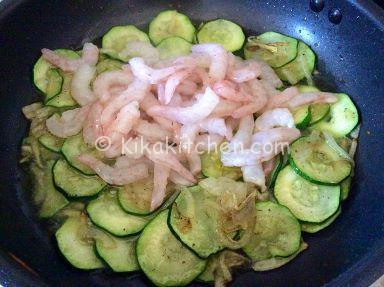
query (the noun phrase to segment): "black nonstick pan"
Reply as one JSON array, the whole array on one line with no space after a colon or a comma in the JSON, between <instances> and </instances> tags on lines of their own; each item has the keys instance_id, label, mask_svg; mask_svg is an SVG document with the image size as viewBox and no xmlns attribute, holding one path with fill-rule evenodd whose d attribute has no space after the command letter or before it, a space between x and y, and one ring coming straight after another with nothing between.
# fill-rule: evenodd
<instances>
[{"instance_id":1,"label":"black nonstick pan","mask_svg":"<svg viewBox=\"0 0 384 287\"><path fill-rule=\"evenodd\" d=\"M351 195L344 206L342 214L333 225L317 234L304 236L310 248L289 264L276 270L262 273L244 271L237 274L231 286L368 286L384 273L384 70L384 13L380 7L368 0L325 0L325 8L318 13L311 10L309 0L252 0L247 1L213 0L166 1L160 0L42 0L38 1L2 0L0 5L0 219L0 285L8 286L150 286L143 274L113 274L107 271L84 272L74 269L60 256L47 223L38 220L30 203L30 192L18 163L21 141L27 130L27 123L21 113L21 108L37 99L37 95L31 79L31 68L39 55L41 47L56 48L62 47L77 48L87 41L99 39L111 26L130 23L146 29L148 23L159 11L172 8L187 14L198 25L201 21L218 18L229 19L241 25L249 35L271 30L281 32L303 40L313 48L318 56L318 71L316 82L322 89L334 92L341 91L348 93L360 109L362 124L359 148L356 157L357 166ZM333 24L329 19L329 11L336 7L342 15L340 24ZM195 282L193 286L204 286Z\"/></svg>"}]
</instances>

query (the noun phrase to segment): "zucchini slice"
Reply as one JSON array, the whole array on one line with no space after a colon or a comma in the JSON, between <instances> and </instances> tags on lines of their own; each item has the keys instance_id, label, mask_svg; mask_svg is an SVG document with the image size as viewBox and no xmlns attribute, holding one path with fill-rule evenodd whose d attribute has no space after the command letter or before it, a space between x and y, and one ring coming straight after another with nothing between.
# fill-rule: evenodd
<instances>
[{"instance_id":1,"label":"zucchini slice","mask_svg":"<svg viewBox=\"0 0 384 287\"><path fill-rule=\"evenodd\" d=\"M311 114L311 119L309 125L313 125L324 119L329 113L330 111L330 105L326 103L319 103L317 104L313 104L309 106L309 107Z\"/></svg>"},{"instance_id":2,"label":"zucchini slice","mask_svg":"<svg viewBox=\"0 0 384 287\"><path fill-rule=\"evenodd\" d=\"M266 202L256 202L256 222L254 228L254 233L252 239L247 245L243 247L243 251L254 261L264 260L272 257L279 256L286 257L296 252L300 248L301 234L301 230L299 222L290 211L287 207L268 201Z\"/></svg>"},{"instance_id":3,"label":"zucchini slice","mask_svg":"<svg viewBox=\"0 0 384 287\"><path fill-rule=\"evenodd\" d=\"M61 73L63 77L63 82L61 90L59 94L45 102L45 105L53 107L62 108L72 108L76 106L77 106L77 102L72 98L70 90L71 90L71 85L72 75L70 74Z\"/></svg>"},{"instance_id":4,"label":"zucchini slice","mask_svg":"<svg viewBox=\"0 0 384 287\"><path fill-rule=\"evenodd\" d=\"M57 69L49 69L46 75L47 78L47 82L45 90L45 97L44 101L45 103L56 96L61 92L63 83L63 78Z\"/></svg>"},{"instance_id":5,"label":"zucchini slice","mask_svg":"<svg viewBox=\"0 0 384 287\"><path fill-rule=\"evenodd\" d=\"M118 238L100 230L95 238L95 245L97 253L108 265L114 272L131 272L139 270L140 268L137 261L135 247L136 249L136 240L132 238Z\"/></svg>"},{"instance_id":6,"label":"zucchini slice","mask_svg":"<svg viewBox=\"0 0 384 287\"><path fill-rule=\"evenodd\" d=\"M204 176L208 177L212 177L216 178L221 177L225 177L230 178L236 180L240 179L242 177L242 173L240 168L238 167L226 167L222 165L220 153L218 152L213 151L211 152L206 152L201 155L201 160L202 172Z\"/></svg>"},{"instance_id":7,"label":"zucchini slice","mask_svg":"<svg viewBox=\"0 0 384 287\"><path fill-rule=\"evenodd\" d=\"M288 82L292 85L296 84L300 81L305 78L310 78L313 71L314 71L315 67L316 56L309 46L304 43L300 41L298 45L297 57L292 61L281 67L275 69L275 71L281 80Z\"/></svg>"},{"instance_id":8,"label":"zucchini slice","mask_svg":"<svg viewBox=\"0 0 384 287\"><path fill-rule=\"evenodd\" d=\"M233 52L238 50L242 48L245 38L245 36L241 27L235 23L224 19L218 19L206 23L201 27L197 34L198 43L216 43L220 44L228 51Z\"/></svg>"},{"instance_id":9,"label":"zucchini slice","mask_svg":"<svg viewBox=\"0 0 384 287\"><path fill-rule=\"evenodd\" d=\"M315 233L327 227L332 224L341 213L341 208L339 207L337 211L330 217L324 221L320 223L316 223L304 222L301 223L301 227L302 231L309 233Z\"/></svg>"},{"instance_id":10,"label":"zucchini slice","mask_svg":"<svg viewBox=\"0 0 384 287\"><path fill-rule=\"evenodd\" d=\"M182 191L177 198L171 208L168 221L170 228L179 239L199 256L203 258L207 258L210 255L224 248L220 243L219 237L216 231L217 227L217 214L206 206L205 202L209 199L207 193L202 190L199 186L196 186L191 188L187 188Z\"/></svg>"},{"instance_id":11,"label":"zucchini slice","mask_svg":"<svg viewBox=\"0 0 384 287\"><path fill-rule=\"evenodd\" d=\"M169 229L167 222L168 214L168 210L165 210L160 213L151 221L147 225L142 232L137 242L136 251L138 261L141 268L148 278L155 284L159 286L183 286L188 284L194 280L199 274L203 272L206 266L206 260L201 259L179 241L176 238Z\"/></svg>"},{"instance_id":12,"label":"zucchini slice","mask_svg":"<svg viewBox=\"0 0 384 287\"><path fill-rule=\"evenodd\" d=\"M349 176L352 170L352 166L350 162L341 156L333 149L326 142L319 132L314 132L309 136L300 138L293 142L290 147L290 163L294 170L302 176L312 182L319 184L336 185Z\"/></svg>"},{"instance_id":13,"label":"zucchini slice","mask_svg":"<svg viewBox=\"0 0 384 287\"><path fill-rule=\"evenodd\" d=\"M73 167L81 172L86 175L95 175L94 170L83 164L78 161L76 157L82 154L91 154L97 156L99 155L96 149L88 147L85 143L83 139L82 133L77 134L77 135L67 138L62 146L61 151L68 163Z\"/></svg>"},{"instance_id":14,"label":"zucchini slice","mask_svg":"<svg viewBox=\"0 0 384 287\"><path fill-rule=\"evenodd\" d=\"M86 176L70 166L64 159L59 159L56 163L53 168L53 176L55 185L62 190L69 196L74 197L78 197L91 196L97 194L107 185L100 177L96 176Z\"/></svg>"},{"instance_id":15,"label":"zucchini slice","mask_svg":"<svg viewBox=\"0 0 384 287\"><path fill-rule=\"evenodd\" d=\"M106 54L113 58L123 61L126 61L130 59L123 58L118 54L125 49L127 43L135 41L145 42L149 42L148 35L144 32L132 25L125 26L117 26L113 27L103 36L102 41L102 51Z\"/></svg>"},{"instance_id":16,"label":"zucchini slice","mask_svg":"<svg viewBox=\"0 0 384 287\"><path fill-rule=\"evenodd\" d=\"M47 132L38 138L39 143L43 146L49 150L53 152L59 153L64 142L64 139L60 138L57 137Z\"/></svg>"},{"instance_id":17,"label":"zucchini slice","mask_svg":"<svg viewBox=\"0 0 384 287\"><path fill-rule=\"evenodd\" d=\"M31 171L33 175L34 183L34 189L33 198L35 203L39 206L39 210L38 215L42 218L50 218L69 203L65 196L56 189L53 182L52 177L52 168L56 161L48 161L44 169L40 169L36 164L31 165Z\"/></svg>"},{"instance_id":18,"label":"zucchini slice","mask_svg":"<svg viewBox=\"0 0 384 287\"><path fill-rule=\"evenodd\" d=\"M99 227L107 231L116 236L125 236L137 233L143 229L148 222L148 218L131 215L125 212L120 206L117 197L116 190L112 190L110 191L106 191L102 193L95 199L89 202L86 209L89 216L92 222Z\"/></svg>"},{"instance_id":19,"label":"zucchini slice","mask_svg":"<svg viewBox=\"0 0 384 287\"><path fill-rule=\"evenodd\" d=\"M287 207L294 215L298 220L319 223L325 220L335 213L339 206L340 198L340 186L327 186L314 184L300 176L296 173L292 167L288 165L280 172L275 183L274 192L275 197L279 203Z\"/></svg>"},{"instance_id":20,"label":"zucchini slice","mask_svg":"<svg viewBox=\"0 0 384 287\"><path fill-rule=\"evenodd\" d=\"M96 255L94 249L94 241L87 218L84 214L79 216L69 217L61 227L60 227L55 234L59 249L64 256L74 267L87 270L103 268L104 266L101 260Z\"/></svg>"},{"instance_id":21,"label":"zucchini slice","mask_svg":"<svg viewBox=\"0 0 384 287\"><path fill-rule=\"evenodd\" d=\"M117 60L107 58L98 62L96 66L96 71L98 75L105 72L113 71L121 69L123 62L121 62Z\"/></svg>"},{"instance_id":22,"label":"zucchini slice","mask_svg":"<svg viewBox=\"0 0 384 287\"><path fill-rule=\"evenodd\" d=\"M358 112L356 107L348 95L340 93L342 94L335 94L339 101L331 105L329 115L319 122L311 128L322 131L326 131L330 133L335 137L341 137L346 135L350 133L357 125L359 121L359 117Z\"/></svg>"},{"instance_id":23,"label":"zucchini slice","mask_svg":"<svg viewBox=\"0 0 384 287\"><path fill-rule=\"evenodd\" d=\"M341 191L341 200L343 201L347 199L349 195L351 187L352 177L350 176L343 180L340 185Z\"/></svg>"},{"instance_id":24,"label":"zucchini slice","mask_svg":"<svg viewBox=\"0 0 384 287\"><path fill-rule=\"evenodd\" d=\"M273 188L274 185L278 174L283 167L283 155L279 154L277 157L274 168L273 169L271 173L267 176L266 181L268 188Z\"/></svg>"},{"instance_id":25,"label":"zucchini slice","mask_svg":"<svg viewBox=\"0 0 384 287\"><path fill-rule=\"evenodd\" d=\"M149 36L152 42L157 45L162 41L167 38L176 36L184 39L189 42L193 42L195 34L195 28L188 17L185 15L180 13L175 10L167 10L159 13L151 22L149 26Z\"/></svg>"},{"instance_id":26,"label":"zucchini slice","mask_svg":"<svg viewBox=\"0 0 384 287\"><path fill-rule=\"evenodd\" d=\"M33 71L33 80L35 85L42 93L46 94L48 85L53 85L49 88L52 89L57 86L50 83L50 80L58 81L57 73L54 78L50 78L52 70L57 71L53 66L42 57L40 57L34 66ZM66 57L70 59L76 59L81 57L75 51L64 49L58 49L54 51L59 55Z\"/></svg>"},{"instance_id":27,"label":"zucchini slice","mask_svg":"<svg viewBox=\"0 0 384 287\"><path fill-rule=\"evenodd\" d=\"M179 37L170 37L161 41L157 47L158 51L159 51L160 59L170 59L181 56L190 54L191 50L192 44L184 39Z\"/></svg>"},{"instance_id":28,"label":"zucchini slice","mask_svg":"<svg viewBox=\"0 0 384 287\"><path fill-rule=\"evenodd\" d=\"M311 120L311 110L308 105L305 105L294 110L293 113L294 123L297 128L301 130L305 129L310 124Z\"/></svg>"},{"instance_id":29,"label":"zucchini slice","mask_svg":"<svg viewBox=\"0 0 384 287\"><path fill-rule=\"evenodd\" d=\"M298 53L298 40L294 38L275 32L266 32L256 37L252 37L248 38L248 42L244 49L245 59L256 57L264 61L273 68L281 67L295 59Z\"/></svg>"}]
</instances>

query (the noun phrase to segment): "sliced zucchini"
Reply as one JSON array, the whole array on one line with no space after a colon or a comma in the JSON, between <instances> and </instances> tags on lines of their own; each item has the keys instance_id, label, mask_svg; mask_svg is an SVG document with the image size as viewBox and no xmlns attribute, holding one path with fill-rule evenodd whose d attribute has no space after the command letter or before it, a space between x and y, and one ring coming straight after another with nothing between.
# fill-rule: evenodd
<instances>
[{"instance_id":1,"label":"sliced zucchini","mask_svg":"<svg viewBox=\"0 0 384 287\"><path fill-rule=\"evenodd\" d=\"M108 265L114 272L131 272L139 270L140 268L137 261L135 248L136 246L136 240L132 238L121 238L115 237L105 232L100 231L95 238L96 245L95 243L97 253Z\"/></svg>"},{"instance_id":2,"label":"sliced zucchini","mask_svg":"<svg viewBox=\"0 0 384 287\"><path fill-rule=\"evenodd\" d=\"M56 231L56 238L60 251L64 256L74 267L87 270L103 268L104 266L101 260L96 255L94 251L94 241L90 229L87 218L83 213L81 216L75 217L69 217L61 227Z\"/></svg>"},{"instance_id":3,"label":"sliced zucchini","mask_svg":"<svg viewBox=\"0 0 384 287\"><path fill-rule=\"evenodd\" d=\"M170 59L181 56L186 55L188 55L191 51L192 44L184 39L179 37L170 37L161 41L157 47L158 51L159 51L160 59Z\"/></svg>"},{"instance_id":4,"label":"sliced zucchini","mask_svg":"<svg viewBox=\"0 0 384 287\"><path fill-rule=\"evenodd\" d=\"M236 180L240 179L242 177L242 173L240 168L236 167L226 167L222 165L221 159L220 152L213 151L211 152L206 152L201 155L201 160L202 172L204 176L208 177L212 177L216 178L221 177L227 177Z\"/></svg>"},{"instance_id":5,"label":"sliced zucchini","mask_svg":"<svg viewBox=\"0 0 384 287\"><path fill-rule=\"evenodd\" d=\"M352 177L350 176L343 180L340 185L341 191L341 200L343 200L343 201L347 199L349 195L351 187Z\"/></svg>"},{"instance_id":6,"label":"sliced zucchini","mask_svg":"<svg viewBox=\"0 0 384 287\"><path fill-rule=\"evenodd\" d=\"M149 26L149 36L153 43L157 45L162 41L167 38L176 36L184 39L189 42L193 41L195 33L195 28L188 17L185 15L180 13L175 10L167 10L159 13L151 22Z\"/></svg>"},{"instance_id":7,"label":"sliced zucchini","mask_svg":"<svg viewBox=\"0 0 384 287\"><path fill-rule=\"evenodd\" d=\"M53 107L62 108L69 108L77 106L77 102L72 98L70 90L71 90L71 85L72 75L63 73L61 73L63 77L63 82L61 91L59 94L47 101L46 101L45 105Z\"/></svg>"},{"instance_id":8,"label":"sliced zucchini","mask_svg":"<svg viewBox=\"0 0 384 287\"><path fill-rule=\"evenodd\" d=\"M301 223L301 227L302 231L309 233L315 233L327 227L332 224L341 213L341 208L339 207L337 211L330 217L324 221L320 223L316 223L304 222Z\"/></svg>"},{"instance_id":9,"label":"sliced zucchini","mask_svg":"<svg viewBox=\"0 0 384 287\"><path fill-rule=\"evenodd\" d=\"M197 39L199 43L216 43L220 44L227 50L233 52L238 50L242 48L245 38L242 28L237 24L227 20L222 19L218 19L206 23L200 28L197 34Z\"/></svg>"},{"instance_id":10,"label":"sliced zucchini","mask_svg":"<svg viewBox=\"0 0 384 287\"><path fill-rule=\"evenodd\" d=\"M330 111L330 105L326 103L317 103L319 104L314 104L310 105L311 116L311 120L309 124L309 125L313 125L324 119L329 113Z\"/></svg>"},{"instance_id":11,"label":"sliced zucchini","mask_svg":"<svg viewBox=\"0 0 384 287\"><path fill-rule=\"evenodd\" d=\"M102 51L106 54L113 58L123 61L127 61L128 59L120 57L119 53L126 48L127 43L135 41L145 42L149 42L148 35L144 32L132 25L128 25L126 26L117 26L113 27L103 36L102 41Z\"/></svg>"},{"instance_id":12,"label":"sliced zucchini","mask_svg":"<svg viewBox=\"0 0 384 287\"><path fill-rule=\"evenodd\" d=\"M48 161L44 169L40 169L37 165L31 165L31 171L33 175L34 185L34 190L33 197L34 201L39 207L39 217L44 218L50 218L69 203L65 196L58 191L56 189L53 183L52 176L52 169L55 161Z\"/></svg>"},{"instance_id":13,"label":"sliced zucchini","mask_svg":"<svg viewBox=\"0 0 384 287\"><path fill-rule=\"evenodd\" d=\"M311 120L311 111L308 105L306 105L296 109L293 111L293 115L295 126L299 129L303 130L304 129L310 124Z\"/></svg>"},{"instance_id":14,"label":"sliced zucchini","mask_svg":"<svg viewBox=\"0 0 384 287\"><path fill-rule=\"evenodd\" d=\"M95 175L94 170L83 164L78 161L76 157L82 154L91 154L97 157L99 156L97 150L86 145L83 139L82 133L77 134L77 135L67 138L62 146L61 151L65 158L71 166L75 168L86 175Z\"/></svg>"},{"instance_id":15,"label":"sliced zucchini","mask_svg":"<svg viewBox=\"0 0 384 287\"><path fill-rule=\"evenodd\" d=\"M298 220L319 223L325 220L335 213L339 206L340 198L340 186L332 186L318 185L310 182L297 174L292 167L288 165L280 172L275 183L274 192L275 197L279 203L287 207Z\"/></svg>"},{"instance_id":16,"label":"sliced zucchini","mask_svg":"<svg viewBox=\"0 0 384 287\"><path fill-rule=\"evenodd\" d=\"M348 95L344 94L334 94L338 98L337 102L331 105L329 115L319 122L313 126L313 130L314 129L322 131L326 131L330 133L335 137L341 137L346 135L350 133L357 125L359 121L359 116L356 107Z\"/></svg>"},{"instance_id":17,"label":"sliced zucchini","mask_svg":"<svg viewBox=\"0 0 384 287\"><path fill-rule=\"evenodd\" d=\"M136 216L127 213L123 210L119 204L117 197L117 190L112 190L110 191L106 191L102 193L95 199L89 202L86 209L89 216L92 222L99 227L107 231L116 236L125 236L137 233L137 232L141 231L148 222L148 218Z\"/></svg>"},{"instance_id":18,"label":"sliced zucchini","mask_svg":"<svg viewBox=\"0 0 384 287\"><path fill-rule=\"evenodd\" d=\"M305 78L310 78L312 73L315 68L316 55L315 54L308 45L300 41L298 45L297 57L292 61L285 65L279 68L276 68L275 71L281 80L288 82L293 85L297 84L300 81Z\"/></svg>"},{"instance_id":19,"label":"sliced zucchini","mask_svg":"<svg viewBox=\"0 0 384 287\"><path fill-rule=\"evenodd\" d=\"M102 60L97 63L96 68L97 74L100 74L106 72L118 70L122 68L123 63L117 60L107 58Z\"/></svg>"},{"instance_id":20,"label":"sliced zucchini","mask_svg":"<svg viewBox=\"0 0 384 287\"><path fill-rule=\"evenodd\" d=\"M208 207L205 203L208 199L208 193L203 191L199 186L196 186L191 188L187 188L182 191L177 198L171 208L168 221L170 228L179 239L198 255L203 258L206 258L210 255L224 248L220 242L219 236L217 232L217 215L215 211Z\"/></svg>"},{"instance_id":21,"label":"sliced zucchini","mask_svg":"<svg viewBox=\"0 0 384 287\"><path fill-rule=\"evenodd\" d=\"M207 259L207 264L205 270L197 277L197 281L199 281L207 283L214 283L215 279L215 271L217 268L217 256L218 255L214 254Z\"/></svg>"},{"instance_id":22,"label":"sliced zucchini","mask_svg":"<svg viewBox=\"0 0 384 287\"><path fill-rule=\"evenodd\" d=\"M266 271L278 268L286 264L292 260L300 253L306 249L307 249L308 245L304 242L302 242L299 249L293 254L287 257L275 257L268 259L254 262L252 265L252 269L259 272L262 271Z\"/></svg>"},{"instance_id":23,"label":"sliced zucchini","mask_svg":"<svg viewBox=\"0 0 384 287\"><path fill-rule=\"evenodd\" d=\"M341 156L333 149L329 146L321 134L317 132L312 132L310 136L302 137L293 142L290 147L290 163L294 170L302 176L312 182L320 184L336 185L349 176L352 170L352 165L348 160Z\"/></svg>"},{"instance_id":24,"label":"sliced zucchini","mask_svg":"<svg viewBox=\"0 0 384 287\"><path fill-rule=\"evenodd\" d=\"M39 143L43 146L49 150L53 152L59 153L64 142L64 139L60 138L57 137L47 132L38 138Z\"/></svg>"},{"instance_id":25,"label":"sliced zucchini","mask_svg":"<svg viewBox=\"0 0 384 287\"><path fill-rule=\"evenodd\" d=\"M53 66L42 57L41 56L35 64L33 70L33 78L35 86L43 93L46 94L47 90L47 87L50 82L50 79L49 74L51 69L55 70ZM59 50L55 50L55 51L58 55L66 57L70 59L76 59L80 57L77 53L71 50L61 49L57 49ZM54 80L58 80L55 76Z\"/></svg>"},{"instance_id":26,"label":"sliced zucchini","mask_svg":"<svg viewBox=\"0 0 384 287\"><path fill-rule=\"evenodd\" d=\"M272 257L279 256L286 257L296 252L300 248L301 234L301 229L298 221L287 207L268 201L266 202L257 202L256 205L256 223L255 223L253 236L250 242L243 247L243 251L254 261L264 260Z\"/></svg>"},{"instance_id":27,"label":"sliced zucchini","mask_svg":"<svg viewBox=\"0 0 384 287\"><path fill-rule=\"evenodd\" d=\"M283 157L280 153L276 158L275 165L272 171L266 178L266 183L268 187L269 188L273 188L274 185L278 174L283 167Z\"/></svg>"},{"instance_id":28,"label":"sliced zucchini","mask_svg":"<svg viewBox=\"0 0 384 287\"><path fill-rule=\"evenodd\" d=\"M56 163L53 168L53 176L55 185L62 190L69 196L74 197L78 197L91 196L99 193L106 185L106 184L100 177L96 176L86 176L70 166L64 159L59 159Z\"/></svg>"},{"instance_id":29,"label":"sliced zucchini","mask_svg":"<svg viewBox=\"0 0 384 287\"><path fill-rule=\"evenodd\" d=\"M294 38L275 32L266 32L256 37L249 37L246 45L244 49L245 59L256 57L264 61L273 68L281 67L286 64L292 61L296 58L298 50L298 40Z\"/></svg>"},{"instance_id":30,"label":"sliced zucchini","mask_svg":"<svg viewBox=\"0 0 384 287\"><path fill-rule=\"evenodd\" d=\"M46 93L44 101L45 103L56 96L61 92L63 83L63 78L57 69L49 69L46 75L47 79L47 84L45 89Z\"/></svg>"},{"instance_id":31,"label":"sliced zucchini","mask_svg":"<svg viewBox=\"0 0 384 287\"><path fill-rule=\"evenodd\" d=\"M141 268L148 278L155 284L159 286L183 286L188 284L194 280L199 274L203 272L206 266L206 261L200 258L180 242L171 232L167 224L168 210L165 210L160 213L151 221L146 226L138 239L136 247L136 252L138 261Z\"/></svg>"}]
</instances>

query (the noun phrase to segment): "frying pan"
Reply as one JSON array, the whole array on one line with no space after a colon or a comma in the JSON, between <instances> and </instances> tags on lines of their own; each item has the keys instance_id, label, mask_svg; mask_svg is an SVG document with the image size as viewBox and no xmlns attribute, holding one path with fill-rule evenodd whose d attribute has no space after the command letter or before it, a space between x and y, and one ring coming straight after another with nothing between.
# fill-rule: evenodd
<instances>
[{"instance_id":1,"label":"frying pan","mask_svg":"<svg viewBox=\"0 0 384 287\"><path fill-rule=\"evenodd\" d=\"M225 18L240 24L249 35L271 30L281 32L303 40L313 47L318 56L318 74L315 82L323 89L334 92L342 91L351 95L360 110L363 125L356 160L356 174L353 181L352 194L343 207L343 212L333 225L317 234L304 236L310 248L289 264L276 270L263 273L244 271L237 274L231 286L367 286L384 273L384 174L383 169L384 151L384 14L374 2L360 0L352 1L341 0L325 1L325 9L319 13L311 11L308 0L227 1L223 0L168 1L156 0L88 0L38 1L2 0L0 6L0 161L0 283L4 286L145 286L151 285L142 274L113 274L107 270L88 272L76 270L66 263L58 251L47 222L37 220L35 211L30 202L30 189L26 183L24 175L17 164L21 141L27 130L27 123L20 112L21 108L37 99L37 94L31 80L31 67L38 57L40 48L79 48L86 41L99 39L111 26L130 23L146 29L149 21L160 11L166 9L177 9L191 17L196 24L202 21L217 18ZM341 23L337 26L328 20L328 11L332 8L339 8L343 16ZM204 286L195 282L193 286Z\"/></svg>"}]
</instances>

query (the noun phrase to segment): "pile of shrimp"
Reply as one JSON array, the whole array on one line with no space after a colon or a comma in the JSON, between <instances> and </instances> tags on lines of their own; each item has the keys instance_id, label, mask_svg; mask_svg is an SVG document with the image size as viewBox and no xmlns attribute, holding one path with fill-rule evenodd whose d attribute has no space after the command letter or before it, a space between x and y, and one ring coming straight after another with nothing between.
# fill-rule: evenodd
<instances>
[{"instance_id":1,"label":"pile of shrimp","mask_svg":"<svg viewBox=\"0 0 384 287\"><path fill-rule=\"evenodd\" d=\"M44 59L65 72L72 73L71 94L80 107L54 115L46 121L46 126L51 133L61 138L66 138L82 132L85 143L92 146L101 137L107 137L111 146L103 152L105 158L116 160L113 166L107 164L101 159L89 154L82 154L77 159L94 170L103 180L112 185L124 185L153 175L154 185L151 204L152 211L160 206L165 199L168 182L184 185L193 185L197 183L196 177L201 171L199 152L209 150L212 145L228 141L228 149L220 155L223 165L241 167L244 181L253 183L265 190L265 177L272 169L274 160L283 148L263 149L265 145L276 146L280 143L289 144L300 136L300 131L295 128L292 111L300 106L315 103L332 103L337 100L333 94L324 92L300 93L297 87L291 87L281 90L283 84L271 67L257 59L244 60L225 50L222 46L212 43L194 45L189 55L167 60L157 60L134 57L120 70L104 72L96 77L96 66L100 52L94 44L88 43L84 45L81 58L74 60L64 58L47 49L42 50ZM140 140L150 146L162 142L164 149L144 149L122 154L122 145L127 141L132 144ZM168 152L166 145L178 145L178 152Z\"/></svg>"}]
</instances>

